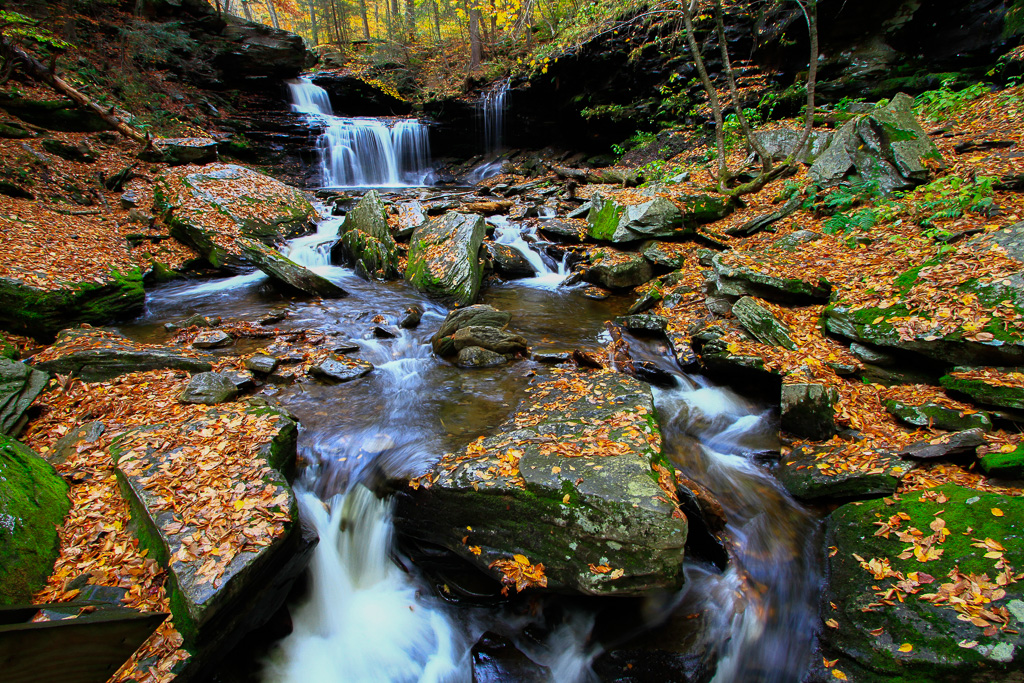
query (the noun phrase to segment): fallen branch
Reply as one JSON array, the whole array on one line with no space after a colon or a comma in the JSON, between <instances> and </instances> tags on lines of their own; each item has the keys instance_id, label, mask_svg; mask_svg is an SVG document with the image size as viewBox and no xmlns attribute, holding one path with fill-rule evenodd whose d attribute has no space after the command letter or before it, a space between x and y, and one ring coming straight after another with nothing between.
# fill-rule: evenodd
<instances>
[{"instance_id":1,"label":"fallen branch","mask_svg":"<svg viewBox=\"0 0 1024 683\"><path fill-rule=\"evenodd\" d=\"M113 115L113 109L108 109L93 101L87 96L76 89L49 69L41 62L5 37L0 36L0 51L23 64L27 73L35 78L48 84L59 93L63 94L76 103L93 111L125 137L147 145L150 145L150 138Z\"/></svg>"}]
</instances>

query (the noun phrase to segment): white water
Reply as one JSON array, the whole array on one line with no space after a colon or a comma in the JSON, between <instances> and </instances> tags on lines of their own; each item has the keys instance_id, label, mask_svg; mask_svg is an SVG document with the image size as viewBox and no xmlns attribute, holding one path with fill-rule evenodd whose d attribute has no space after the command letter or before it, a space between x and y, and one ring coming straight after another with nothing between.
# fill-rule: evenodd
<instances>
[{"instance_id":1,"label":"white water","mask_svg":"<svg viewBox=\"0 0 1024 683\"><path fill-rule=\"evenodd\" d=\"M477 119L483 145L483 153L488 158L494 158L504 149L506 101L510 81L506 80L499 83L492 89L483 94L477 104Z\"/></svg>"},{"instance_id":2,"label":"white water","mask_svg":"<svg viewBox=\"0 0 1024 683\"><path fill-rule=\"evenodd\" d=\"M406 119L387 120L367 117L335 117L327 92L304 77L289 82L293 111L316 116L324 122L326 129L317 141L321 171L321 184L326 187L402 187L421 186L429 182L432 174L428 127L420 120Z\"/></svg>"},{"instance_id":3,"label":"white water","mask_svg":"<svg viewBox=\"0 0 1024 683\"><path fill-rule=\"evenodd\" d=\"M309 492L300 493L300 507L305 518L312 521L320 537L311 565L311 595L293 614L293 633L279 643L265 670L264 680L270 683L341 683L362 682L401 683L405 682L434 683L468 681L467 648L443 612L418 597L414 582L390 558L392 528L389 501L377 500L369 490L358 485L345 494L333 497L326 505Z\"/></svg>"},{"instance_id":4,"label":"white water","mask_svg":"<svg viewBox=\"0 0 1024 683\"><path fill-rule=\"evenodd\" d=\"M533 247L540 241L535 228L524 229L512 223L505 216L495 216L487 219L495 228L493 237L495 242L511 247L520 253L528 262L536 273L535 277L518 280L517 284L540 288L553 289L558 287L570 275L568 266L564 258L553 268L540 252Z\"/></svg>"}]
</instances>

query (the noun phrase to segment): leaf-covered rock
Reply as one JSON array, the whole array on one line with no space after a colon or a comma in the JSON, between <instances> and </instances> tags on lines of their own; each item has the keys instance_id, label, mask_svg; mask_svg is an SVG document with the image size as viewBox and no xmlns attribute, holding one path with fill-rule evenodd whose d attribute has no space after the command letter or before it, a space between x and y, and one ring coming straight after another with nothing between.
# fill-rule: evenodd
<instances>
[{"instance_id":1,"label":"leaf-covered rock","mask_svg":"<svg viewBox=\"0 0 1024 683\"><path fill-rule=\"evenodd\" d=\"M225 373L213 372L203 372L194 375L178 399L182 403L214 405L232 400L238 395L239 390L232 378Z\"/></svg>"},{"instance_id":2,"label":"leaf-covered rock","mask_svg":"<svg viewBox=\"0 0 1024 683\"><path fill-rule=\"evenodd\" d=\"M645 192L648 198L638 203L621 203L614 195L608 196L597 193L591 199L591 207L587 216L589 226L588 235L592 239L614 243L620 243L652 238L681 237L691 233L695 225L720 219L729 213L732 207L726 198L712 195L680 195L669 199L662 188L655 188Z\"/></svg>"},{"instance_id":3,"label":"leaf-covered rock","mask_svg":"<svg viewBox=\"0 0 1024 683\"><path fill-rule=\"evenodd\" d=\"M946 389L964 394L979 403L1006 408L1024 409L1024 367L989 367L983 368L955 367L951 373L940 378L940 382Z\"/></svg>"},{"instance_id":4,"label":"leaf-covered rock","mask_svg":"<svg viewBox=\"0 0 1024 683\"><path fill-rule=\"evenodd\" d=\"M237 244L238 237L248 237L269 244L300 234L308 228L316 214L315 209L302 192L275 179L240 166L224 164L213 164L202 168L183 166L169 170L157 178L154 190L154 206L170 227L172 236L193 248L214 267L234 271L244 270L248 265Z\"/></svg>"},{"instance_id":5,"label":"leaf-covered rock","mask_svg":"<svg viewBox=\"0 0 1024 683\"><path fill-rule=\"evenodd\" d=\"M988 431L992 429L992 419L987 413L978 411L970 412L951 408L937 403L927 402L918 405L896 400L888 400L884 405L889 412L908 424L919 427L925 427L932 426L938 429L956 431L978 428Z\"/></svg>"},{"instance_id":6,"label":"leaf-covered rock","mask_svg":"<svg viewBox=\"0 0 1024 683\"><path fill-rule=\"evenodd\" d=\"M400 495L396 512L402 532L444 547L499 579L494 564L520 555L543 570L549 588L591 594L637 595L656 587L674 589L682 583L681 567L688 525L669 492L659 485L661 438L648 385L619 373L565 373L536 386L496 435L476 440L460 453L448 455ZM662 479L671 479L671 473L662 467Z\"/></svg>"},{"instance_id":7,"label":"leaf-covered rock","mask_svg":"<svg viewBox=\"0 0 1024 683\"><path fill-rule=\"evenodd\" d=\"M32 594L43 587L53 568L59 549L57 530L71 506L67 496L68 487L48 463L26 446L4 435L0 435L0 605L31 603Z\"/></svg>"},{"instance_id":8,"label":"leaf-covered rock","mask_svg":"<svg viewBox=\"0 0 1024 683\"><path fill-rule=\"evenodd\" d=\"M783 266L788 265L785 258L779 254L764 255L743 250L714 255L712 260L717 294L729 297L751 296L784 303L826 302L831 292L831 285L823 278L812 275L808 277L796 277L787 272L774 273L773 262Z\"/></svg>"},{"instance_id":9,"label":"leaf-covered rock","mask_svg":"<svg viewBox=\"0 0 1024 683\"><path fill-rule=\"evenodd\" d=\"M241 252L246 258L274 280L283 284L292 289L325 298L339 298L347 296L347 291L326 278L289 259L275 249L257 240L246 238L237 239Z\"/></svg>"},{"instance_id":10,"label":"leaf-covered rock","mask_svg":"<svg viewBox=\"0 0 1024 683\"><path fill-rule=\"evenodd\" d=\"M609 248L598 248L587 254L591 264L587 269L584 276L587 281L607 289L622 289L635 287L651 280L653 276L653 271L650 264L640 253L619 251Z\"/></svg>"},{"instance_id":11,"label":"leaf-covered rock","mask_svg":"<svg viewBox=\"0 0 1024 683\"><path fill-rule=\"evenodd\" d=\"M827 502L866 498L880 497L893 494L903 476L917 465L913 461L885 451L853 446L842 447L831 445L818 446L801 446L793 450L791 454L782 458L777 471L779 481L789 493L800 500Z\"/></svg>"}]
</instances>

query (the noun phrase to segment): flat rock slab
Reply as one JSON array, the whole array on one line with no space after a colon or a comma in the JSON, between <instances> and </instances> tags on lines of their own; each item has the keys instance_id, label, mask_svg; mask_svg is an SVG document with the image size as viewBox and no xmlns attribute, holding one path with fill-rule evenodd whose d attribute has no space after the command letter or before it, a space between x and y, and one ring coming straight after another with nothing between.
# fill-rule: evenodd
<instances>
[{"instance_id":1,"label":"flat rock slab","mask_svg":"<svg viewBox=\"0 0 1024 683\"><path fill-rule=\"evenodd\" d=\"M803 269L798 256L791 256L781 251L769 254L740 251L732 251L715 255L712 260L718 295L732 297L751 296L786 303L822 303L828 300L832 285L823 278L814 276L798 277L793 275Z\"/></svg>"},{"instance_id":2,"label":"flat rock slab","mask_svg":"<svg viewBox=\"0 0 1024 683\"><path fill-rule=\"evenodd\" d=\"M161 369L179 369L194 372L205 372L211 370L213 358L192 350L136 343L121 335L104 329L84 329L66 330L60 333L55 343L31 359L34 367L53 374L74 375L88 382L101 381L132 372Z\"/></svg>"},{"instance_id":3,"label":"flat rock slab","mask_svg":"<svg viewBox=\"0 0 1024 683\"><path fill-rule=\"evenodd\" d=\"M822 654L825 660L839 659L831 668L847 674L850 681L1009 681L1021 677L1024 640L1024 582L1007 580L1006 575L1024 564L1024 499L949 485L907 493L891 499L845 504L826 519L826 585L820 601ZM836 680L830 671L819 671L810 680ZM815 657L815 666L820 670L822 657Z\"/></svg>"},{"instance_id":4,"label":"flat rock slab","mask_svg":"<svg viewBox=\"0 0 1024 683\"><path fill-rule=\"evenodd\" d=\"M23 363L0 357L0 434L16 436L25 423L25 412L38 395L43 391L48 381L48 375Z\"/></svg>"},{"instance_id":5,"label":"flat rock slab","mask_svg":"<svg viewBox=\"0 0 1024 683\"><path fill-rule=\"evenodd\" d=\"M214 405L227 402L235 398L239 393L239 389L236 383L236 379L227 373L211 372L205 372L194 375L178 399L181 403Z\"/></svg>"},{"instance_id":6,"label":"flat rock slab","mask_svg":"<svg viewBox=\"0 0 1024 683\"><path fill-rule=\"evenodd\" d=\"M548 588L594 595L638 595L654 588L676 589L681 585L683 552L688 522L677 507L671 473L660 468L661 438L648 385L618 373L560 371L556 379L537 384L495 436L479 438L460 453L447 454L433 469L399 494L397 515L402 532L445 547L498 579L501 565L524 557L531 565L543 565ZM670 492L656 483L660 471Z\"/></svg>"},{"instance_id":7,"label":"flat rock slab","mask_svg":"<svg viewBox=\"0 0 1024 683\"><path fill-rule=\"evenodd\" d=\"M870 449L854 444L843 446L800 446L787 456L783 456L777 471L779 482L796 498L806 501L826 502L887 496L895 492L900 480L917 465L914 461L883 450Z\"/></svg>"},{"instance_id":8,"label":"flat rock slab","mask_svg":"<svg viewBox=\"0 0 1024 683\"><path fill-rule=\"evenodd\" d=\"M238 238L238 246L245 257L273 280L289 288L324 298L339 298L347 296L347 292L341 287L324 277L289 259L275 249L257 240L248 238Z\"/></svg>"},{"instance_id":9,"label":"flat rock slab","mask_svg":"<svg viewBox=\"0 0 1024 683\"><path fill-rule=\"evenodd\" d=\"M152 140L150 147L139 153L139 158L145 161L167 163L172 165L193 164L204 164L216 161L218 157L218 143L211 138L194 137L192 138L157 138Z\"/></svg>"},{"instance_id":10,"label":"flat rock slab","mask_svg":"<svg viewBox=\"0 0 1024 683\"><path fill-rule=\"evenodd\" d=\"M174 623L190 649L221 638L245 611L274 580L274 567L286 564L297 536L297 504L283 472L295 467L297 424L279 410L266 405L240 403L200 410L188 419L131 428L111 444L110 450L142 544L170 572L168 585ZM223 435L244 430L247 439L228 440ZM175 478L189 479L189 486L170 487Z\"/></svg>"},{"instance_id":11,"label":"flat rock slab","mask_svg":"<svg viewBox=\"0 0 1024 683\"><path fill-rule=\"evenodd\" d=\"M991 367L979 368L957 367L949 374L940 378L940 382L946 389L967 395L972 401L999 407L1015 409L1024 409L1024 367Z\"/></svg>"},{"instance_id":12,"label":"flat rock slab","mask_svg":"<svg viewBox=\"0 0 1024 683\"><path fill-rule=\"evenodd\" d=\"M991 418L989 414L977 410L952 408L938 403L928 402L917 404L896 400L888 400L884 405L889 412L907 424L920 427L932 427L943 430L952 431L959 431L977 428L990 431L993 427Z\"/></svg>"},{"instance_id":13,"label":"flat rock slab","mask_svg":"<svg viewBox=\"0 0 1024 683\"><path fill-rule=\"evenodd\" d=\"M364 360L343 358L335 358L326 360L310 367L310 374L332 382L346 382L354 380L369 374L375 368L372 364Z\"/></svg>"}]
</instances>

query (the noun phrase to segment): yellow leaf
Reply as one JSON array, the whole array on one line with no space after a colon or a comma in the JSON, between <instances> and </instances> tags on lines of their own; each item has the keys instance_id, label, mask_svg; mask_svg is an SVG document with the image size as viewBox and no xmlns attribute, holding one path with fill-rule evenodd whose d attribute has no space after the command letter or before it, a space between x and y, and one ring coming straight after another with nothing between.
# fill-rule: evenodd
<instances>
[{"instance_id":1,"label":"yellow leaf","mask_svg":"<svg viewBox=\"0 0 1024 683\"><path fill-rule=\"evenodd\" d=\"M833 676L837 679L842 680L847 680L847 677L845 673L837 669L832 669L831 672Z\"/></svg>"},{"instance_id":2,"label":"yellow leaf","mask_svg":"<svg viewBox=\"0 0 1024 683\"><path fill-rule=\"evenodd\" d=\"M242 500L236 500L233 505L235 510L237 511L242 509L244 505L244 501Z\"/></svg>"},{"instance_id":3,"label":"yellow leaf","mask_svg":"<svg viewBox=\"0 0 1024 683\"><path fill-rule=\"evenodd\" d=\"M838 628L839 624L838 623L834 618L830 618L825 622L826 626L827 626L831 628Z\"/></svg>"},{"instance_id":4,"label":"yellow leaf","mask_svg":"<svg viewBox=\"0 0 1024 683\"><path fill-rule=\"evenodd\" d=\"M991 513L993 516L1000 517L1004 516L1004 514L1002 510L998 508L991 508Z\"/></svg>"},{"instance_id":5,"label":"yellow leaf","mask_svg":"<svg viewBox=\"0 0 1024 683\"><path fill-rule=\"evenodd\" d=\"M913 648L912 644L908 643L904 643L897 649L901 652L905 652L903 653L909 652L913 650Z\"/></svg>"},{"instance_id":6,"label":"yellow leaf","mask_svg":"<svg viewBox=\"0 0 1024 683\"><path fill-rule=\"evenodd\" d=\"M874 325L879 323L884 320L884 316L880 316L873 320L871 324Z\"/></svg>"},{"instance_id":7,"label":"yellow leaf","mask_svg":"<svg viewBox=\"0 0 1024 683\"><path fill-rule=\"evenodd\" d=\"M565 494L563 497L562 502L567 505L570 501L570 494Z\"/></svg>"},{"instance_id":8,"label":"yellow leaf","mask_svg":"<svg viewBox=\"0 0 1024 683\"><path fill-rule=\"evenodd\" d=\"M515 554L514 559L517 563L524 566L528 566L531 564L529 560L526 556L519 554Z\"/></svg>"}]
</instances>

